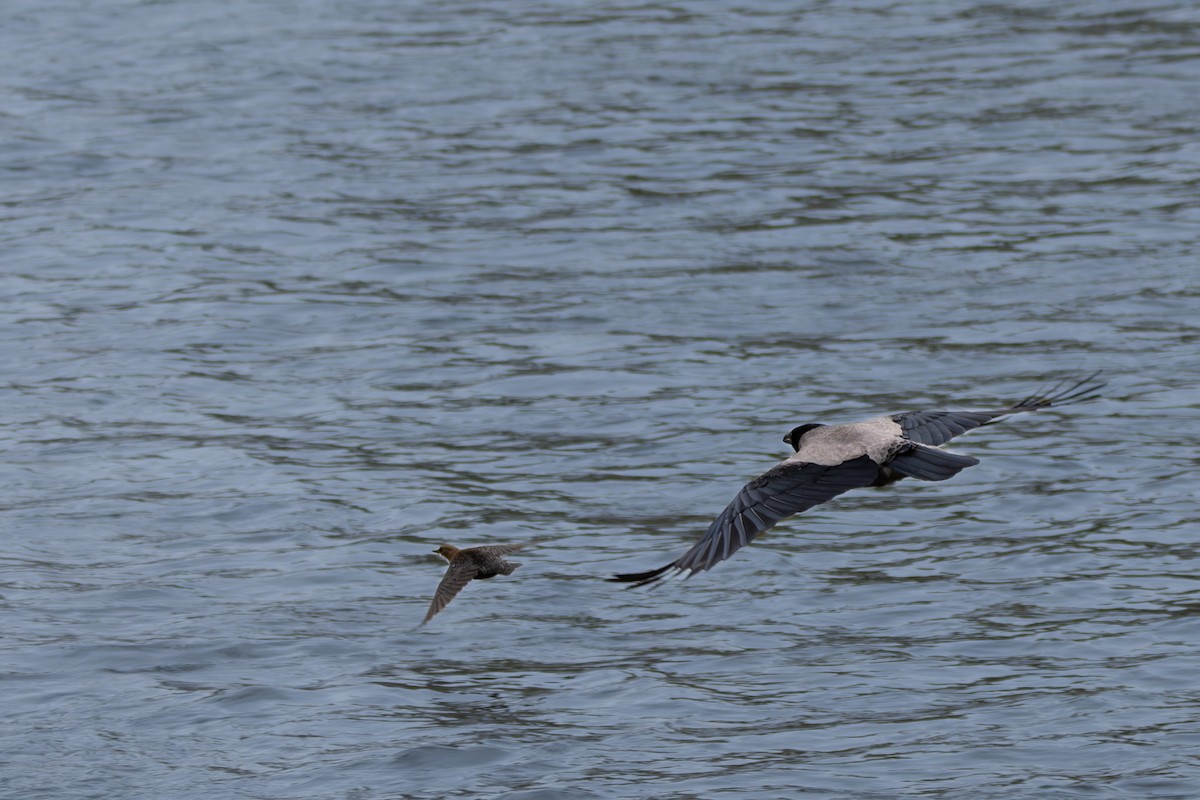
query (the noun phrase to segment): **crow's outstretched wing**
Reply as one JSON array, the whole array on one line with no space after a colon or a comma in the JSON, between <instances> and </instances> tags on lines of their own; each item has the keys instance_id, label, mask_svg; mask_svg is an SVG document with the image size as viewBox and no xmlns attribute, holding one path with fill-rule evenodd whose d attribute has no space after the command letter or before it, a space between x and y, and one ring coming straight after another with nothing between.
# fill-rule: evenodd
<instances>
[{"instance_id":1,"label":"crow's outstretched wing","mask_svg":"<svg viewBox=\"0 0 1200 800\"><path fill-rule=\"evenodd\" d=\"M1099 373L1095 373L1068 385L1065 381L1044 391L1037 392L1007 408L991 411L920 411L899 413L891 416L892 420L901 426L901 436L922 444L938 446L969 430L985 425L1005 416L1086 401L1098 397L1097 391L1107 384L1095 380Z\"/></svg>"},{"instance_id":2,"label":"crow's outstretched wing","mask_svg":"<svg viewBox=\"0 0 1200 800\"><path fill-rule=\"evenodd\" d=\"M780 464L744 486L735 498L711 524L704 535L695 545L676 561L652 571L615 575L611 580L642 586L662 579L669 570L687 571L690 575L710 568L752 541L757 535L784 519L827 501L848 490L871 485L879 474L879 466L866 455L837 465L823 465L801 462Z\"/></svg>"}]
</instances>

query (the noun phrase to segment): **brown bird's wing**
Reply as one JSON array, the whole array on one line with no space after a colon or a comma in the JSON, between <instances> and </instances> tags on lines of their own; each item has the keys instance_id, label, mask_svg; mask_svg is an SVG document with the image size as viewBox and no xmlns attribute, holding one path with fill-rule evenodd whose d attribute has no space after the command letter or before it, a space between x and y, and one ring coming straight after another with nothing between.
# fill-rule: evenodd
<instances>
[{"instance_id":1,"label":"brown bird's wing","mask_svg":"<svg viewBox=\"0 0 1200 800\"><path fill-rule=\"evenodd\" d=\"M537 541L529 541L525 542L496 545L488 545L469 548L466 552L477 553L484 555L502 556L517 551L526 547L537 543Z\"/></svg>"},{"instance_id":2,"label":"brown bird's wing","mask_svg":"<svg viewBox=\"0 0 1200 800\"><path fill-rule=\"evenodd\" d=\"M907 412L894 415L890 418L901 426L901 436L918 443L935 446L940 445L967 431L987 424L1009 415L1088 401L1099 397L1098 391L1107 384L1095 380L1099 373L1094 373L1071 384L1064 381L1044 391L1036 392L1007 408L987 412L965 411L927 411Z\"/></svg>"},{"instance_id":3,"label":"brown bird's wing","mask_svg":"<svg viewBox=\"0 0 1200 800\"><path fill-rule=\"evenodd\" d=\"M451 563L446 573L436 589L434 596L422 625L426 623L447 605L477 573L477 567L465 561Z\"/></svg>"},{"instance_id":4,"label":"brown bird's wing","mask_svg":"<svg viewBox=\"0 0 1200 800\"><path fill-rule=\"evenodd\" d=\"M631 583L637 586L652 583L663 578L668 570L687 571L690 575L710 568L752 541L757 535L784 519L827 501L848 490L871 485L879 474L879 465L865 455L836 465L823 465L801 462L780 464L744 486L737 496L711 524L702 538L680 558L668 565L651 571L617 575L608 580Z\"/></svg>"}]
</instances>

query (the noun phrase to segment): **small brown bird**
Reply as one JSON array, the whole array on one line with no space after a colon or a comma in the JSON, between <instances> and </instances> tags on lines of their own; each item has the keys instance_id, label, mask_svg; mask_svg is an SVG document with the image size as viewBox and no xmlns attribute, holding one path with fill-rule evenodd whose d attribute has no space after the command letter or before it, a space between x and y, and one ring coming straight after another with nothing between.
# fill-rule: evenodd
<instances>
[{"instance_id":1,"label":"small brown bird","mask_svg":"<svg viewBox=\"0 0 1200 800\"><path fill-rule=\"evenodd\" d=\"M522 564L505 560L504 555L517 551L536 542L524 542L511 544L484 546L462 549L449 544L443 544L433 552L439 554L449 562L449 568L439 584L422 625L426 623L439 612L474 578L486 579L501 575L509 575Z\"/></svg>"}]
</instances>

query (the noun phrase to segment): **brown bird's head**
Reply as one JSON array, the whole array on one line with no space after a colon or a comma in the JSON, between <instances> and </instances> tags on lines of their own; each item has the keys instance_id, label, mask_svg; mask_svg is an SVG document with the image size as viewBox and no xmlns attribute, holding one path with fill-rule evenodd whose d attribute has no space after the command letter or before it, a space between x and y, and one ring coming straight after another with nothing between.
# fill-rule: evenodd
<instances>
[{"instance_id":1,"label":"brown bird's head","mask_svg":"<svg viewBox=\"0 0 1200 800\"><path fill-rule=\"evenodd\" d=\"M433 552L442 556L448 561L452 560L460 551L459 548L449 544L443 544Z\"/></svg>"}]
</instances>

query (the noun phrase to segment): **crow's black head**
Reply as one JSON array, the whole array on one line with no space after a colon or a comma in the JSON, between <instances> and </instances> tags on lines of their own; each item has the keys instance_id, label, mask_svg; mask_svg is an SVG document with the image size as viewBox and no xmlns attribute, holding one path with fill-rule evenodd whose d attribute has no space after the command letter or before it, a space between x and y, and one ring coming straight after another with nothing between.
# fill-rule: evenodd
<instances>
[{"instance_id":1,"label":"crow's black head","mask_svg":"<svg viewBox=\"0 0 1200 800\"><path fill-rule=\"evenodd\" d=\"M804 434L816 428L823 427L823 425L818 423L812 423L799 426L793 429L785 436L783 440L792 446L794 451L798 451L800 446L800 441Z\"/></svg>"}]
</instances>

